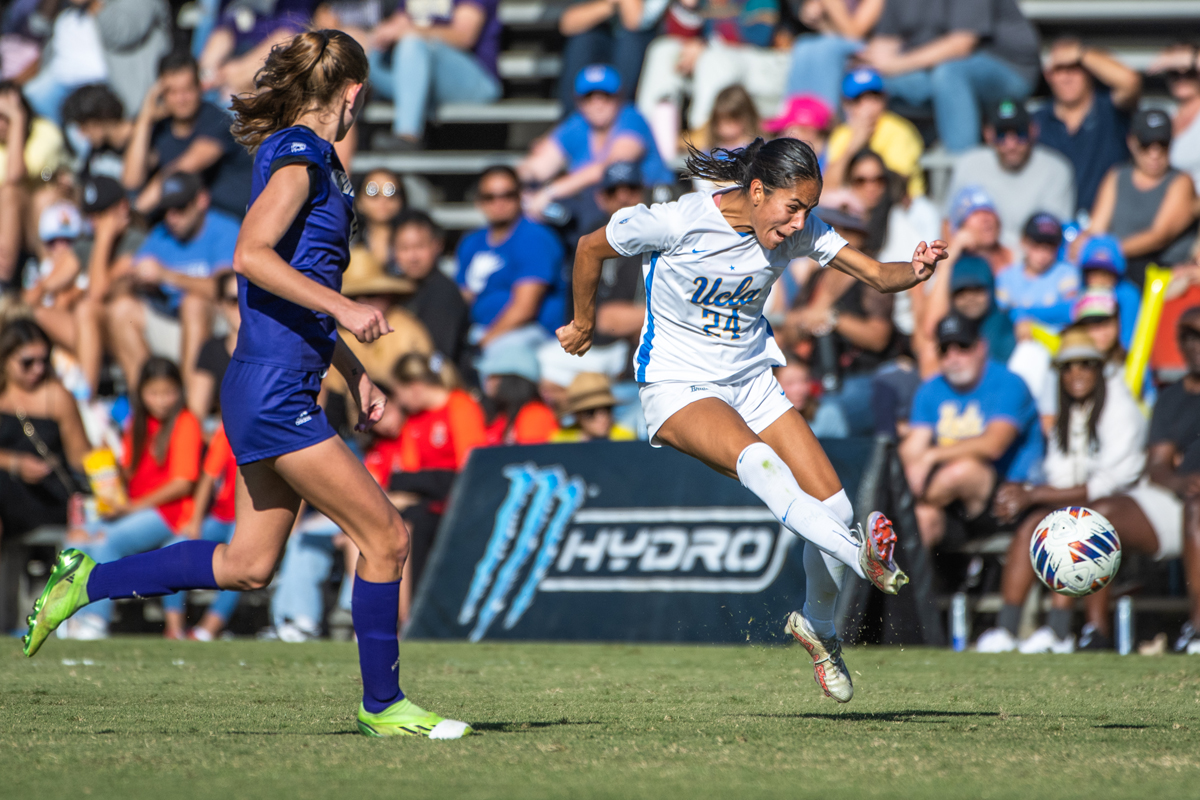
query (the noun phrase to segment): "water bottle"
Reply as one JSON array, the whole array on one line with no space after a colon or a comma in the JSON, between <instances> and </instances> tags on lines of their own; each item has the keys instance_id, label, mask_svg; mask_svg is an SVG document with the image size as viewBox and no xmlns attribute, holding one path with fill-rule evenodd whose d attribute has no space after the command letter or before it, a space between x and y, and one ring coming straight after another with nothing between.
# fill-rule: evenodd
<instances>
[{"instance_id":1,"label":"water bottle","mask_svg":"<svg viewBox=\"0 0 1200 800\"><path fill-rule=\"evenodd\" d=\"M967 596L965 592L957 592L952 596L951 607L951 631L952 647L955 652L962 652L967 651L969 630L967 620Z\"/></svg>"},{"instance_id":2,"label":"water bottle","mask_svg":"<svg viewBox=\"0 0 1200 800\"><path fill-rule=\"evenodd\" d=\"M1127 655L1132 652L1134 639L1134 625L1133 602L1131 596L1122 596L1117 602L1115 627L1117 652L1121 655Z\"/></svg>"}]
</instances>

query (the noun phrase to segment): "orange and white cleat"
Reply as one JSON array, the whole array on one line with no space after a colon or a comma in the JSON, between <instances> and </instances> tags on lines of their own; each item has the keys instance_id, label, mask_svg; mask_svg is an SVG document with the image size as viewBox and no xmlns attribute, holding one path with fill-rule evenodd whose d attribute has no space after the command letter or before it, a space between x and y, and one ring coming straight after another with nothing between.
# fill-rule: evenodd
<instances>
[{"instance_id":1,"label":"orange and white cleat","mask_svg":"<svg viewBox=\"0 0 1200 800\"><path fill-rule=\"evenodd\" d=\"M818 635L804 616L799 612L793 611L788 616L785 631L796 639L807 651L813 660L815 680L827 696L831 697L840 703L845 703L851 700L854 692L852 682L842 656L841 642L836 637L826 638Z\"/></svg>"},{"instance_id":2,"label":"orange and white cleat","mask_svg":"<svg viewBox=\"0 0 1200 800\"><path fill-rule=\"evenodd\" d=\"M872 512L869 517L859 556L861 566L868 580L882 592L893 595L897 594L900 587L909 582L907 575L897 567L893 557L897 538L891 522L886 516L879 512Z\"/></svg>"}]
</instances>

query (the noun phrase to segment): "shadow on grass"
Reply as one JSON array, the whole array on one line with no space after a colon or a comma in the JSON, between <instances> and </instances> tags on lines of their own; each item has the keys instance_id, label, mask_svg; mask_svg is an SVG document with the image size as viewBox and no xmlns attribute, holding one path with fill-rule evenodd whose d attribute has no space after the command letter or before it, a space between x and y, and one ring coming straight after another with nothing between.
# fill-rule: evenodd
<instances>
[{"instance_id":1,"label":"shadow on grass","mask_svg":"<svg viewBox=\"0 0 1200 800\"><path fill-rule=\"evenodd\" d=\"M1152 726L1135 724L1123 724L1112 723L1108 724L1098 725L1093 726L1094 728L1101 729L1136 730L1147 729Z\"/></svg>"},{"instance_id":2,"label":"shadow on grass","mask_svg":"<svg viewBox=\"0 0 1200 800\"><path fill-rule=\"evenodd\" d=\"M491 731L517 733L527 730L531 730L564 726L599 725L599 721L577 721L561 720L560 721L514 722L473 723L472 727L477 731Z\"/></svg>"},{"instance_id":3,"label":"shadow on grass","mask_svg":"<svg viewBox=\"0 0 1200 800\"><path fill-rule=\"evenodd\" d=\"M794 714L754 714L749 716L768 718L793 719L807 719L837 721L874 721L889 722L913 720L919 718L952 717L999 717L999 712L937 711L932 710L908 710L892 712L800 713Z\"/></svg>"}]
</instances>

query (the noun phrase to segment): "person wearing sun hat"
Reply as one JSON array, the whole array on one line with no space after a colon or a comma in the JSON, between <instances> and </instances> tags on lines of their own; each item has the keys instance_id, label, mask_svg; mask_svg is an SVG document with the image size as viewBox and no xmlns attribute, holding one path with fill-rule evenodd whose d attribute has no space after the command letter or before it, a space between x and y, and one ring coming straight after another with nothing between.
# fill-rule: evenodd
<instances>
[{"instance_id":1,"label":"person wearing sun hat","mask_svg":"<svg viewBox=\"0 0 1200 800\"><path fill-rule=\"evenodd\" d=\"M846 121L835 128L829 138L825 183L830 189L843 185L850 160L862 149L867 148L879 154L890 171L908 179L908 196L916 197L925 195L924 173L919 163L924 151L924 142L913 124L887 108L888 98L882 77L873 69L861 67L848 73L842 83L842 110Z\"/></svg>"},{"instance_id":2,"label":"person wearing sun hat","mask_svg":"<svg viewBox=\"0 0 1200 800\"><path fill-rule=\"evenodd\" d=\"M592 372L581 372L575 376L567 390L563 408L564 414L574 418L574 424L555 433L551 442L581 442L602 440L621 441L631 441L636 439L635 433L614 421L614 409L618 404L606 375Z\"/></svg>"},{"instance_id":3,"label":"person wearing sun hat","mask_svg":"<svg viewBox=\"0 0 1200 800\"><path fill-rule=\"evenodd\" d=\"M1127 349L1131 344L1141 304L1141 291L1125 277L1126 261L1118 241L1113 237L1106 234L1090 238L1079 256L1079 267L1085 289L1110 289L1115 293L1120 319L1120 339L1122 347Z\"/></svg>"}]
</instances>

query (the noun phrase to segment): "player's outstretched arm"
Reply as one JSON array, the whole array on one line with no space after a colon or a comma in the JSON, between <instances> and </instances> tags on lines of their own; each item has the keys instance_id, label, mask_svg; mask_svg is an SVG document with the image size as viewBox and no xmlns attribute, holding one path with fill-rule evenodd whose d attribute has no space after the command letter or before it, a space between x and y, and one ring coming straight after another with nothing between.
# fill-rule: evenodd
<instances>
[{"instance_id":1,"label":"player's outstretched arm","mask_svg":"<svg viewBox=\"0 0 1200 800\"><path fill-rule=\"evenodd\" d=\"M583 355L590 348L596 324L596 312L595 301L603 260L620 256L608 241L605 228L601 228L581 238L577 247L573 271L574 319L566 325L558 329L556 333L561 345L566 352L573 355Z\"/></svg>"},{"instance_id":2,"label":"player's outstretched arm","mask_svg":"<svg viewBox=\"0 0 1200 800\"><path fill-rule=\"evenodd\" d=\"M241 227L233 259L233 269L264 290L309 309L328 314L363 342L370 342L391 331L382 312L351 300L305 276L290 266L274 249L292 225L309 196L309 176L305 164L291 164L278 169L248 211Z\"/></svg>"},{"instance_id":3,"label":"player's outstretched arm","mask_svg":"<svg viewBox=\"0 0 1200 800\"><path fill-rule=\"evenodd\" d=\"M880 262L848 246L841 249L829 265L860 280L881 292L892 293L903 291L927 280L932 276L938 262L946 258L947 242L936 240L928 244L923 241L917 245L911 262Z\"/></svg>"}]
</instances>

